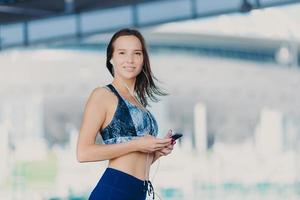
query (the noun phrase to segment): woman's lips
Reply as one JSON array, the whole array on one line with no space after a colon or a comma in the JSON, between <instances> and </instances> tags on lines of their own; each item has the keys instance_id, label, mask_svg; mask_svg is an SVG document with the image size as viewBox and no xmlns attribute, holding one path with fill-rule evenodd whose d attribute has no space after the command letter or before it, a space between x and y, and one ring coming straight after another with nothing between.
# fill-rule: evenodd
<instances>
[{"instance_id":1,"label":"woman's lips","mask_svg":"<svg viewBox=\"0 0 300 200\"><path fill-rule=\"evenodd\" d=\"M133 72L135 68L136 67L126 67L125 65L124 69L129 72Z\"/></svg>"}]
</instances>

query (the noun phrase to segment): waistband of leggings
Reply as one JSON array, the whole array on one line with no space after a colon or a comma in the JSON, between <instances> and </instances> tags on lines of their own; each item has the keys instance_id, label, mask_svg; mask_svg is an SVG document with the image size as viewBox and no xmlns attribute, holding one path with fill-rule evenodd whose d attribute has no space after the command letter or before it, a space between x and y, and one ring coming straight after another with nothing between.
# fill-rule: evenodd
<instances>
[{"instance_id":1,"label":"waistband of leggings","mask_svg":"<svg viewBox=\"0 0 300 200\"><path fill-rule=\"evenodd\" d=\"M107 184L116 186L121 188L125 186L129 186L133 188L141 188L142 191L143 189L143 188L148 186L148 181L146 180L142 180L134 176L120 170L109 167L107 167L102 177L103 181Z\"/></svg>"}]
</instances>

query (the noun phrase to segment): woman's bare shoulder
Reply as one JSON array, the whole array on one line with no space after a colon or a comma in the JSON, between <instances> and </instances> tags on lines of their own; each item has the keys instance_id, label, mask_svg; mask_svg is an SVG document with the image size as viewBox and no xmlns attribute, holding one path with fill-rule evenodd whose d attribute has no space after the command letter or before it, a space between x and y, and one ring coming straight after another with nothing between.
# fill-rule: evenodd
<instances>
[{"instance_id":1,"label":"woman's bare shoulder","mask_svg":"<svg viewBox=\"0 0 300 200\"><path fill-rule=\"evenodd\" d=\"M103 104L105 104L111 101L114 97L113 93L110 90L110 89L104 86L99 86L95 88L94 88L91 93L89 99L94 101L101 102Z\"/></svg>"}]
</instances>

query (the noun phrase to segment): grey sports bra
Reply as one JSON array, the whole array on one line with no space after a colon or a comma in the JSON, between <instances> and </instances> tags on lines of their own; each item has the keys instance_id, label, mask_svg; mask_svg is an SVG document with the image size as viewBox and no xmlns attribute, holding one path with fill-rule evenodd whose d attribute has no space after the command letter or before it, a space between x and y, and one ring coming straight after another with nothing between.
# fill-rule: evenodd
<instances>
[{"instance_id":1,"label":"grey sports bra","mask_svg":"<svg viewBox=\"0 0 300 200\"><path fill-rule=\"evenodd\" d=\"M104 128L99 131L105 144L112 144L126 142L141 136L143 136L148 133L149 134L156 137L158 133L158 128L157 123L153 115L148 110L146 111L138 107L127 100L121 96L111 83L105 86L107 88L116 95L118 99L118 103L117 108L114 114L111 122Z\"/></svg>"}]
</instances>

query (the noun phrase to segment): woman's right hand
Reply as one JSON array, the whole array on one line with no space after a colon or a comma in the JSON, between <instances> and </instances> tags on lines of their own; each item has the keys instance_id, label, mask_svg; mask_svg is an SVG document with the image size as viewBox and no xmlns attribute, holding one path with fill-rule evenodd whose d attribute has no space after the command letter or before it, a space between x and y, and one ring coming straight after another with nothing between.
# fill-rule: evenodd
<instances>
[{"instance_id":1,"label":"woman's right hand","mask_svg":"<svg viewBox=\"0 0 300 200\"><path fill-rule=\"evenodd\" d=\"M172 140L171 138L165 138L163 139L157 138L148 134L144 135L146 136L139 137L139 138L135 140L137 147L138 151L140 151L146 153L150 153L154 152L158 150L164 149L164 148L169 146L171 144Z\"/></svg>"}]
</instances>

